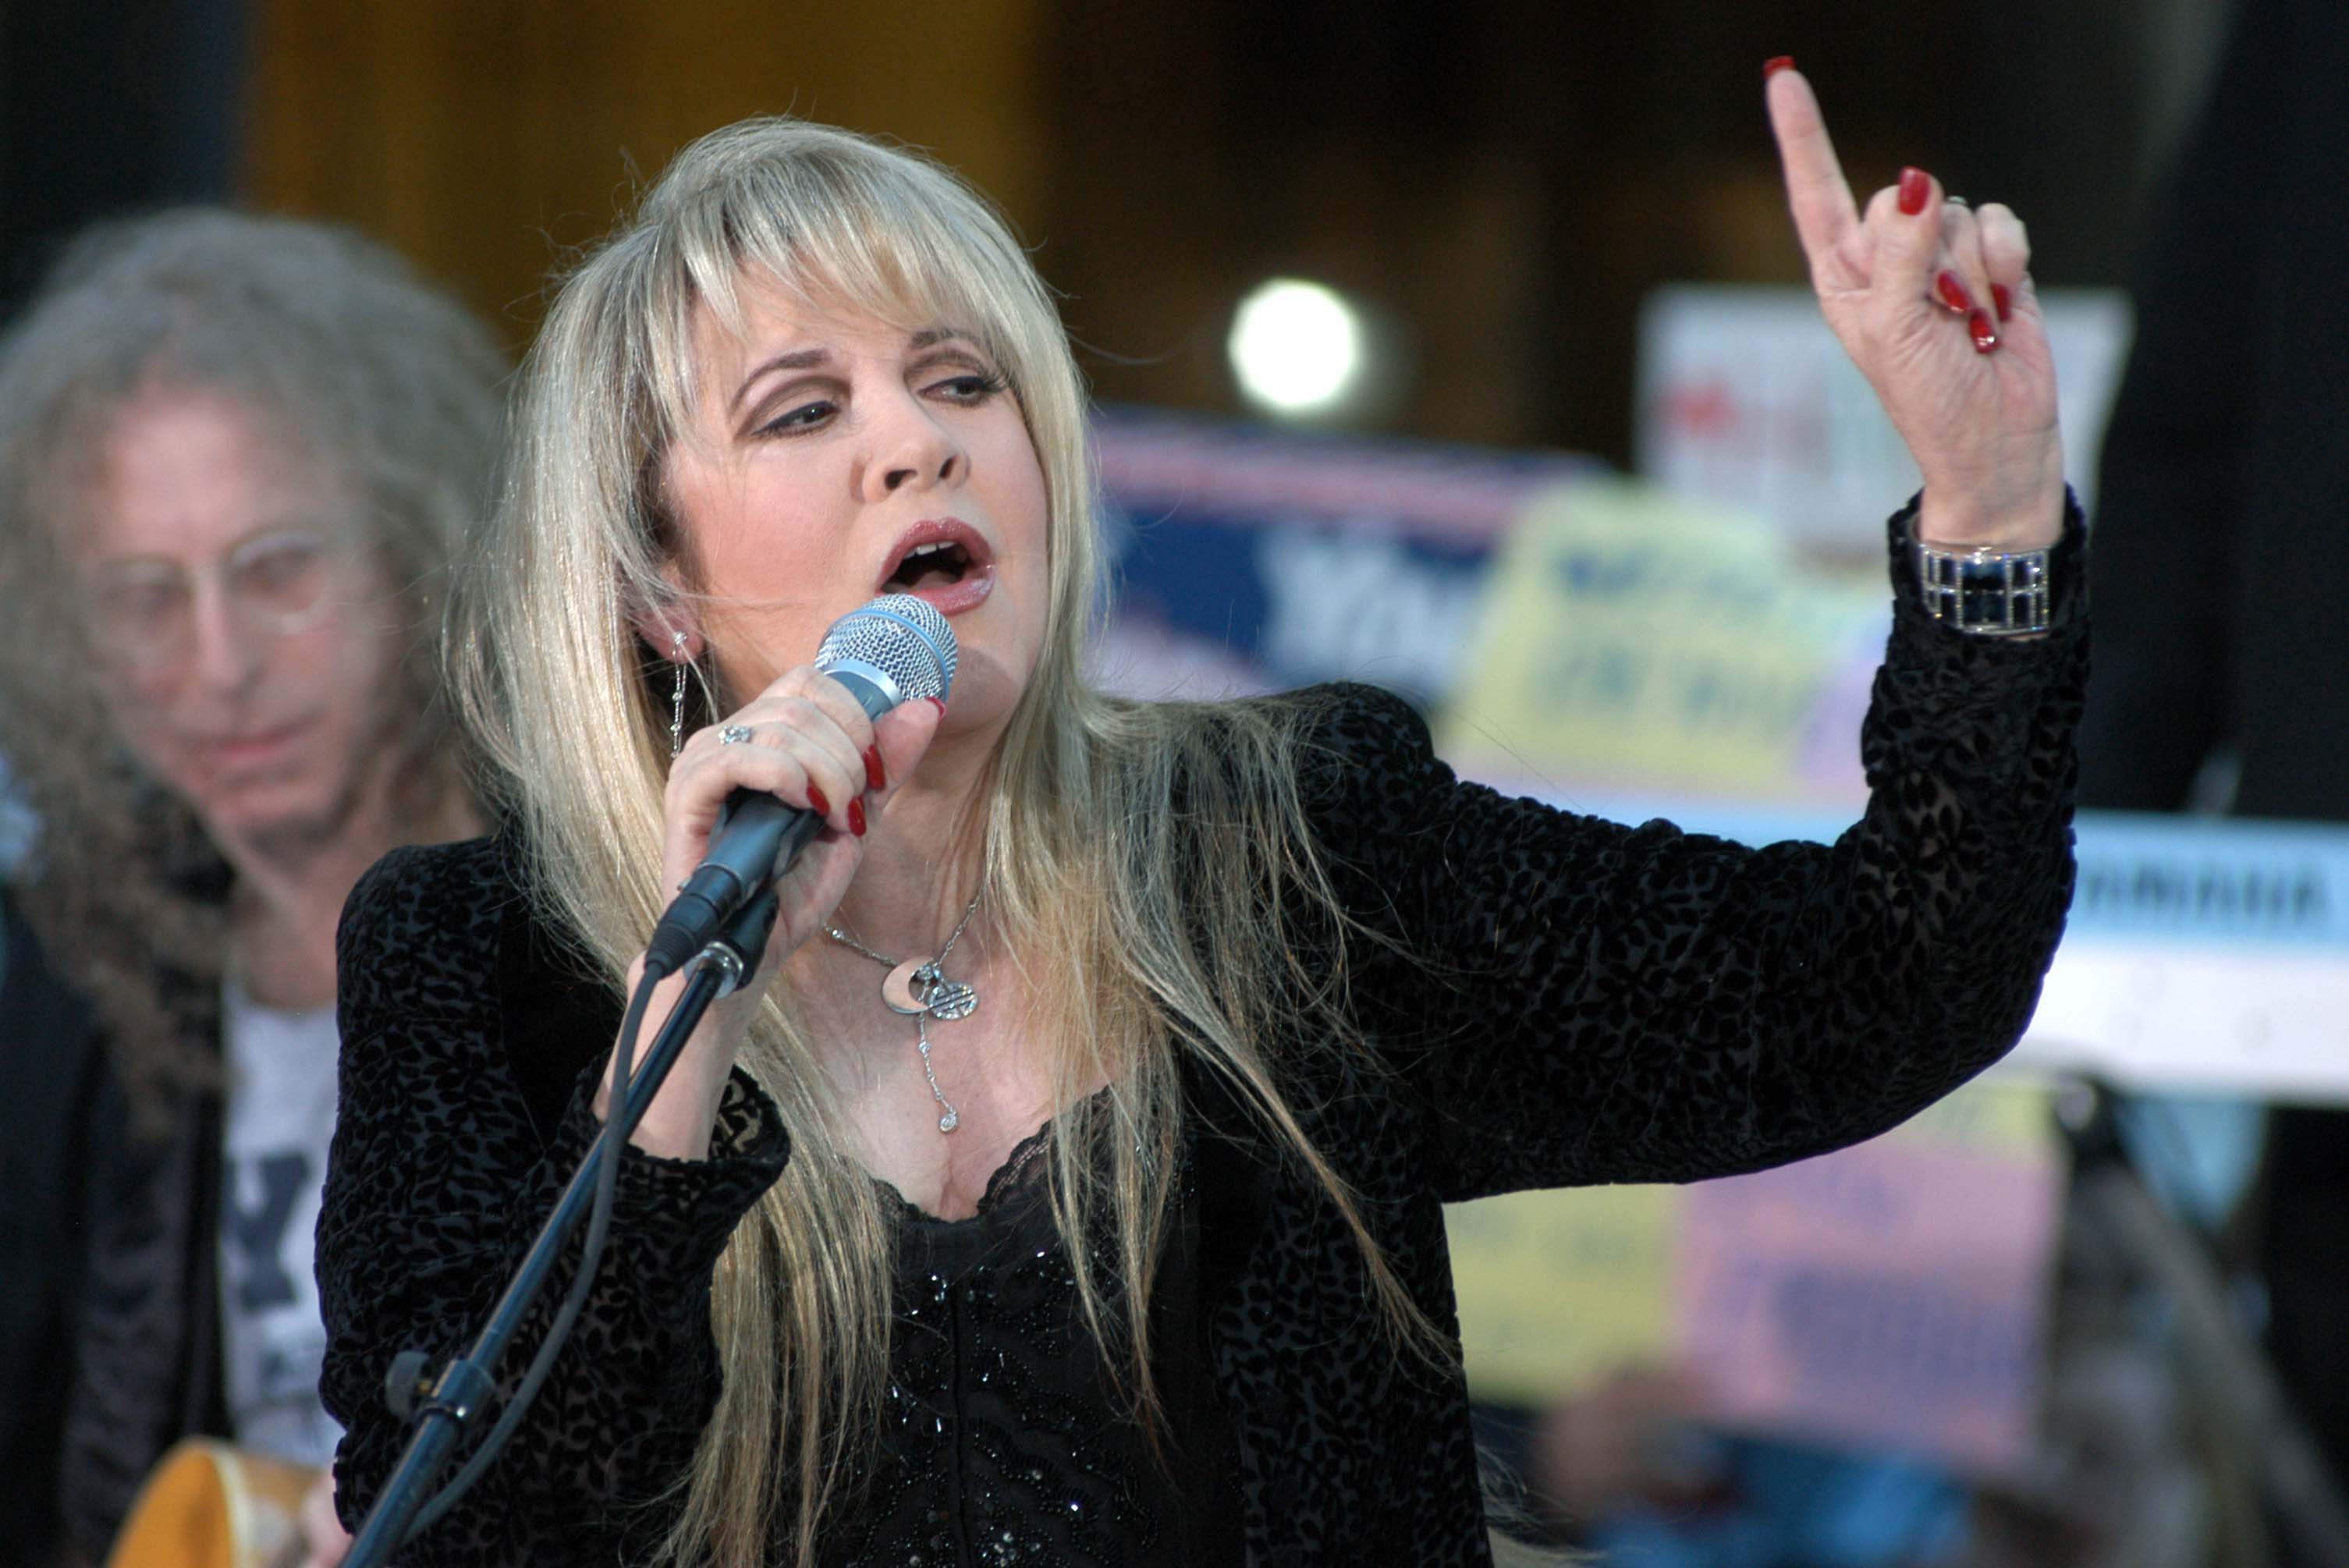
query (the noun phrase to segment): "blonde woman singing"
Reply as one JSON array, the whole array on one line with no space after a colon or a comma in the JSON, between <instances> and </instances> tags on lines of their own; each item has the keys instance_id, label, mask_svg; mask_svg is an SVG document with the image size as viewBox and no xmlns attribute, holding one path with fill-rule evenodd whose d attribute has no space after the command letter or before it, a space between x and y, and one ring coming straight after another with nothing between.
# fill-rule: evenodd
<instances>
[{"instance_id":1,"label":"blonde woman singing","mask_svg":"<svg viewBox=\"0 0 2349 1568\"><path fill-rule=\"evenodd\" d=\"M610 1244L583 1321L510 1449L408 1561L446 1563L1482 1563L1489 1558L1440 1205L1514 1188L1716 1177L1819 1153L1888 1129L1998 1057L2024 1026L2067 902L2073 726L2085 679L2085 567L2061 473L2050 358L2013 214L1949 202L1921 171L1857 207L1799 75L1768 84L1795 213L1829 321L1910 444L1926 488L1890 521L1895 622L1862 744L1873 796L1838 842L1762 848L1569 815L1456 781L1402 703L1360 686L1222 705L1134 703L1092 690L1081 670L1099 565L1077 373L1045 287L987 203L933 163L830 129L770 119L715 132L676 160L629 225L569 278L529 362L507 504L460 583L451 645L507 810L500 837L387 859L356 892L342 926L344 1099L320 1244L346 1518L373 1501L402 1439L378 1392L398 1349L458 1347L598 1130L620 999L665 897L697 864L730 790L765 789L828 824L782 883L782 917L757 982L711 1013L633 1138ZM963 661L947 706L915 702L874 723L808 660L833 619L885 591L921 594L952 619ZM924 1017L892 1008L884 979L919 960L971 993ZM1987 588L1977 548L2026 591Z\"/></svg>"}]
</instances>

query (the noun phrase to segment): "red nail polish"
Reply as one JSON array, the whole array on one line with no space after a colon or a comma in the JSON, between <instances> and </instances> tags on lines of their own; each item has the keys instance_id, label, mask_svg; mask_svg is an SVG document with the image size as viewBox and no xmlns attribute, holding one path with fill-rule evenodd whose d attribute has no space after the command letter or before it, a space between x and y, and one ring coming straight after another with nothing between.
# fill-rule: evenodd
<instances>
[{"instance_id":1,"label":"red nail polish","mask_svg":"<svg viewBox=\"0 0 2349 1568\"><path fill-rule=\"evenodd\" d=\"M1900 212L1909 215L1917 215L1924 210L1930 195L1930 179L1922 170L1904 166L1899 177L1898 203Z\"/></svg>"},{"instance_id":2,"label":"red nail polish","mask_svg":"<svg viewBox=\"0 0 2349 1568\"><path fill-rule=\"evenodd\" d=\"M2010 319L2012 313L2012 302L2010 291L2003 285L1993 283L1991 286L1993 304L1998 320L2002 321Z\"/></svg>"},{"instance_id":3,"label":"red nail polish","mask_svg":"<svg viewBox=\"0 0 2349 1568\"><path fill-rule=\"evenodd\" d=\"M1999 346L1999 339L1994 324L1988 314L1976 309L1968 317L1968 326L1977 351L1985 354L1994 351Z\"/></svg>"},{"instance_id":4,"label":"red nail polish","mask_svg":"<svg viewBox=\"0 0 2349 1568\"><path fill-rule=\"evenodd\" d=\"M1765 82L1779 71L1792 67L1795 63L1792 56L1779 56L1766 60L1763 68Z\"/></svg>"},{"instance_id":5,"label":"red nail polish","mask_svg":"<svg viewBox=\"0 0 2349 1568\"><path fill-rule=\"evenodd\" d=\"M885 773L875 745L868 747L864 754L869 789L879 790L886 787Z\"/></svg>"},{"instance_id":6,"label":"red nail polish","mask_svg":"<svg viewBox=\"0 0 2349 1568\"><path fill-rule=\"evenodd\" d=\"M807 790L810 807L821 817L829 817L830 810L827 799L820 789L811 783Z\"/></svg>"},{"instance_id":7,"label":"red nail polish","mask_svg":"<svg viewBox=\"0 0 2349 1568\"><path fill-rule=\"evenodd\" d=\"M1937 274L1936 286L1940 300L1951 311L1962 314L1971 312L1973 308L1971 300L1961 279L1951 271L1945 270Z\"/></svg>"},{"instance_id":8,"label":"red nail polish","mask_svg":"<svg viewBox=\"0 0 2349 1568\"><path fill-rule=\"evenodd\" d=\"M852 799L847 809L848 822L853 834L858 837L864 836L867 828L866 820L861 799Z\"/></svg>"},{"instance_id":9,"label":"red nail polish","mask_svg":"<svg viewBox=\"0 0 2349 1568\"><path fill-rule=\"evenodd\" d=\"M934 705L938 713L942 716L947 709L947 704L943 698L936 696L931 696L925 699Z\"/></svg>"}]
</instances>

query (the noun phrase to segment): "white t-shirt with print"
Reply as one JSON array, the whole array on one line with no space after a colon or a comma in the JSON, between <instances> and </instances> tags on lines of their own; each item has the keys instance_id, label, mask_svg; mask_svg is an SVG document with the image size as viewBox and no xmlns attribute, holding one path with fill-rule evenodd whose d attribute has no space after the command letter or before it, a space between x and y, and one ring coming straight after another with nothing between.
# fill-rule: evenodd
<instances>
[{"instance_id":1,"label":"white t-shirt with print","mask_svg":"<svg viewBox=\"0 0 2349 1568\"><path fill-rule=\"evenodd\" d=\"M329 1463L341 1430L321 1404L317 1390L326 1341L314 1266L314 1236L336 1111L338 1039L334 1007L291 1013L256 1005L232 978L223 992L223 1032L228 1074L219 1234L224 1384L234 1439L242 1446L303 1464Z\"/></svg>"}]
</instances>

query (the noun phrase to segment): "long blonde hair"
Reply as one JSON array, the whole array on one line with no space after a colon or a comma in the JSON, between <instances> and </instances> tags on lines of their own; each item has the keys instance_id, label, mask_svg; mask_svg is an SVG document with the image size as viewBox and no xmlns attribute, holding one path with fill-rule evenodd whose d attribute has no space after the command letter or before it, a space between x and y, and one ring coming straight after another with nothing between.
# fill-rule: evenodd
<instances>
[{"instance_id":1,"label":"long blonde hair","mask_svg":"<svg viewBox=\"0 0 2349 1568\"><path fill-rule=\"evenodd\" d=\"M1342 1177L1312 1144L1282 1091L1292 1072L1266 1048L1357 1050L1343 1006L1342 915L1305 830L1297 779L1310 704L1138 705L1093 691L1080 666L1099 600L1096 532L1081 382L1050 296L1002 219L959 178L918 155L792 119L760 119L711 133L677 157L625 228L569 274L525 365L504 504L460 571L449 624L453 680L527 844L533 900L616 989L657 916L668 666L632 632L632 615L678 601L663 571L678 543L660 493L664 456L692 429L696 313L740 332L746 277L816 305L849 304L910 329L947 323L978 336L1016 395L1047 482L1050 610L1038 665L1011 717L973 819L993 923L1044 1000L1040 1037L1061 1043L1049 1191L1104 1360L1142 1411L1154 1413L1146 1312L1181 1143L1184 1061L1221 1077L1268 1139L1326 1192L1361 1245L1372 1320L1422 1353L1450 1353L1388 1266ZM820 1521L840 1502L874 1429L887 1357L895 1219L853 1157L836 1103L779 986L754 1026L742 1062L780 1108L793 1140L787 1170L735 1232L716 1274L712 1319L727 1375L666 1547L678 1559L750 1568L787 1509L798 1561L812 1562ZM741 699L705 675L701 718ZM1086 1237L1109 1237L1107 1280Z\"/></svg>"}]
</instances>

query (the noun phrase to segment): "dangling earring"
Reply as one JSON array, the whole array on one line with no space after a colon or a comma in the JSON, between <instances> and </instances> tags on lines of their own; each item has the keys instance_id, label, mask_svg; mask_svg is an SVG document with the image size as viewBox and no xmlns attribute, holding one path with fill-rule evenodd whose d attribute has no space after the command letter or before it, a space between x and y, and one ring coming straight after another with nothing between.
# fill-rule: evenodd
<instances>
[{"instance_id":1,"label":"dangling earring","mask_svg":"<svg viewBox=\"0 0 2349 1568\"><path fill-rule=\"evenodd\" d=\"M684 655L688 636L682 630L672 633L671 656L676 667L672 698L672 718L669 730L671 742L670 758L675 760L681 749L688 664Z\"/></svg>"}]
</instances>

